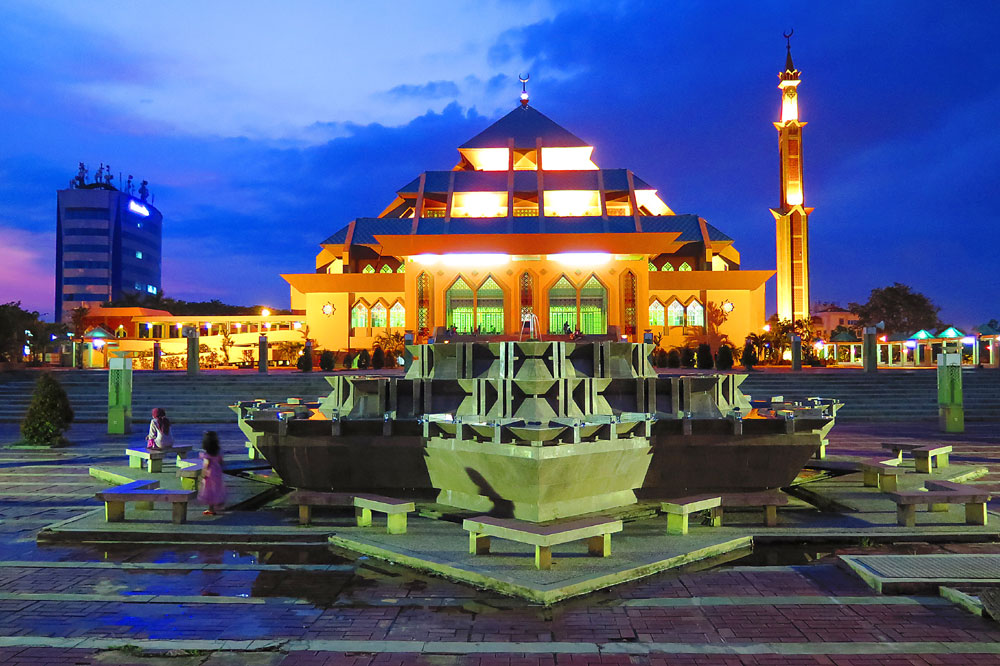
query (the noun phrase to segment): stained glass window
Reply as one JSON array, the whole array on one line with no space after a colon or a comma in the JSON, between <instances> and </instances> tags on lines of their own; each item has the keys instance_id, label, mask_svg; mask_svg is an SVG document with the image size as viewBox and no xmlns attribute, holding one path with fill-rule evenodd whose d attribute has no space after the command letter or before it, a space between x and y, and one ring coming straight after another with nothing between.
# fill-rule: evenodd
<instances>
[{"instance_id":1,"label":"stained glass window","mask_svg":"<svg viewBox=\"0 0 1000 666\"><path fill-rule=\"evenodd\" d=\"M367 327L368 317L368 309L364 304L359 302L351 309L351 326L357 328L362 328Z\"/></svg>"},{"instance_id":2,"label":"stained glass window","mask_svg":"<svg viewBox=\"0 0 1000 666\"><path fill-rule=\"evenodd\" d=\"M697 301L692 301L686 308L688 326L704 326L704 307Z\"/></svg>"},{"instance_id":3,"label":"stained glass window","mask_svg":"<svg viewBox=\"0 0 1000 666\"><path fill-rule=\"evenodd\" d=\"M533 279L530 273L524 272L521 276L519 281L520 301L520 309L522 320L524 315L533 313Z\"/></svg>"},{"instance_id":4,"label":"stained glass window","mask_svg":"<svg viewBox=\"0 0 1000 666\"><path fill-rule=\"evenodd\" d=\"M401 263L395 272L400 273L405 273L405 264Z\"/></svg>"},{"instance_id":5,"label":"stained glass window","mask_svg":"<svg viewBox=\"0 0 1000 666\"><path fill-rule=\"evenodd\" d=\"M491 276L477 289L476 300L476 324L481 334L504 334L504 292Z\"/></svg>"},{"instance_id":6,"label":"stained glass window","mask_svg":"<svg viewBox=\"0 0 1000 666\"><path fill-rule=\"evenodd\" d=\"M416 285L417 291L417 316L418 334L423 334L425 335L429 333L430 312L430 279L425 271L418 276Z\"/></svg>"},{"instance_id":7,"label":"stained glass window","mask_svg":"<svg viewBox=\"0 0 1000 666\"><path fill-rule=\"evenodd\" d=\"M624 328L623 333L630 335L635 335L637 327L636 295L637 289L637 283L636 276L629 270L624 277L624 292L623 296L624 304Z\"/></svg>"},{"instance_id":8,"label":"stained glass window","mask_svg":"<svg viewBox=\"0 0 1000 666\"><path fill-rule=\"evenodd\" d=\"M385 266L384 264L380 270L380 273L391 273L393 272L392 268L388 265L386 264Z\"/></svg>"},{"instance_id":9,"label":"stained glass window","mask_svg":"<svg viewBox=\"0 0 1000 666\"><path fill-rule=\"evenodd\" d=\"M673 300L667 308L668 322L668 326L684 326L685 322L685 308L679 301Z\"/></svg>"},{"instance_id":10,"label":"stained glass window","mask_svg":"<svg viewBox=\"0 0 1000 666\"><path fill-rule=\"evenodd\" d=\"M686 262L683 262L678 269L680 271L691 271L692 269L690 265Z\"/></svg>"},{"instance_id":11,"label":"stained glass window","mask_svg":"<svg viewBox=\"0 0 1000 666\"><path fill-rule=\"evenodd\" d=\"M603 335L607 333L607 290L595 276L591 276L580 291L580 305L581 329L584 334L593 335Z\"/></svg>"},{"instance_id":12,"label":"stained glass window","mask_svg":"<svg viewBox=\"0 0 1000 666\"><path fill-rule=\"evenodd\" d=\"M446 326L450 328L454 327L459 333L470 333L473 328L473 289L460 277L446 292L445 296L446 306Z\"/></svg>"},{"instance_id":13,"label":"stained glass window","mask_svg":"<svg viewBox=\"0 0 1000 666\"><path fill-rule=\"evenodd\" d=\"M662 266L661 271L674 271L674 267L671 263L667 262Z\"/></svg>"},{"instance_id":14,"label":"stained glass window","mask_svg":"<svg viewBox=\"0 0 1000 666\"><path fill-rule=\"evenodd\" d=\"M567 324L571 331L577 328L577 294L575 288L564 275L553 286L549 292L549 331L554 334L562 334Z\"/></svg>"},{"instance_id":15,"label":"stained glass window","mask_svg":"<svg viewBox=\"0 0 1000 666\"><path fill-rule=\"evenodd\" d=\"M371 324L373 328L383 328L386 326L387 314L387 310L384 304L378 303L371 308Z\"/></svg>"},{"instance_id":16,"label":"stained glass window","mask_svg":"<svg viewBox=\"0 0 1000 666\"><path fill-rule=\"evenodd\" d=\"M367 264L364 268L362 272L366 274L373 274L376 272L374 267L370 264Z\"/></svg>"},{"instance_id":17,"label":"stained glass window","mask_svg":"<svg viewBox=\"0 0 1000 666\"><path fill-rule=\"evenodd\" d=\"M656 272L657 270L656 266L651 262L649 262L648 265L648 270L651 272Z\"/></svg>"},{"instance_id":18,"label":"stained glass window","mask_svg":"<svg viewBox=\"0 0 1000 666\"><path fill-rule=\"evenodd\" d=\"M649 326L664 326L665 318L665 309L662 303L658 300L654 300L649 307Z\"/></svg>"},{"instance_id":19,"label":"stained glass window","mask_svg":"<svg viewBox=\"0 0 1000 666\"><path fill-rule=\"evenodd\" d=\"M405 308L401 302L397 302L389 309L389 315L390 327L395 328L401 328L405 327Z\"/></svg>"}]
</instances>

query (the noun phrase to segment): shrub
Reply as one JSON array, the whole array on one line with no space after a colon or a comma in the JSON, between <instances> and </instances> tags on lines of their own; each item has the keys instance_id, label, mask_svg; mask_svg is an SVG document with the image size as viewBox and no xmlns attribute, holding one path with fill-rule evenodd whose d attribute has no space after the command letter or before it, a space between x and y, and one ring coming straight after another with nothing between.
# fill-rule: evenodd
<instances>
[{"instance_id":1,"label":"shrub","mask_svg":"<svg viewBox=\"0 0 1000 666\"><path fill-rule=\"evenodd\" d=\"M333 352L328 350L321 352L319 364L322 371L332 371L335 367L335 356Z\"/></svg>"},{"instance_id":2,"label":"shrub","mask_svg":"<svg viewBox=\"0 0 1000 666\"><path fill-rule=\"evenodd\" d=\"M653 355L653 366L660 368L667 367L668 359L667 352L661 348L657 348Z\"/></svg>"},{"instance_id":3,"label":"shrub","mask_svg":"<svg viewBox=\"0 0 1000 666\"><path fill-rule=\"evenodd\" d=\"M313 369L312 354L307 351L301 354L296 361L296 365L299 370L303 372L311 372Z\"/></svg>"},{"instance_id":4,"label":"shrub","mask_svg":"<svg viewBox=\"0 0 1000 666\"><path fill-rule=\"evenodd\" d=\"M362 349L358 356L358 360L357 365L358 369L368 369L371 362L371 358L370 354L367 349Z\"/></svg>"},{"instance_id":5,"label":"shrub","mask_svg":"<svg viewBox=\"0 0 1000 666\"><path fill-rule=\"evenodd\" d=\"M742 352L740 361L742 366L747 370L752 370L753 368L758 362L755 345L748 341L745 344Z\"/></svg>"},{"instance_id":6,"label":"shrub","mask_svg":"<svg viewBox=\"0 0 1000 666\"><path fill-rule=\"evenodd\" d=\"M694 368L696 363L696 357L694 349L685 346L680 353L680 358L681 366L688 368Z\"/></svg>"},{"instance_id":7,"label":"shrub","mask_svg":"<svg viewBox=\"0 0 1000 666\"><path fill-rule=\"evenodd\" d=\"M344 369L350 369L353 367L354 355L348 352L344 356L342 365Z\"/></svg>"},{"instance_id":8,"label":"shrub","mask_svg":"<svg viewBox=\"0 0 1000 666\"><path fill-rule=\"evenodd\" d=\"M703 370L712 369L714 366L713 356L709 344L705 343L700 343L697 349L697 368Z\"/></svg>"},{"instance_id":9,"label":"shrub","mask_svg":"<svg viewBox=\"0 0 1000 666\"><path fill-rule=\"evenodd\" d=\"M48 446L56 446L65 442L61 434L68 428L74 417L67 394L61 385L52 375L45 373L39 377L30 405L21 426L21 433L25 442L35 445Z\"/></svg>"},{"instance_id":10,"label":"shrub","mask_svg":"<svg viewBox=\"0 0 1000 666\"><path fill-rule=\"evenodd\" d=\"M381 347L375 347L371 359L372 369L379 370L385 367L385 355Z\"/></svg>"},{"instance_id":11,"label":"shrub","mask_svg":"<svg viewBox=\"0 0 1000 666\"><path fill-rule=\"evenodd\" d=\"M720 348L716 357L716 368L724 371L731 370L734 364L733 350L728 344L724 344Z\"/></svg>"}]
</instances>

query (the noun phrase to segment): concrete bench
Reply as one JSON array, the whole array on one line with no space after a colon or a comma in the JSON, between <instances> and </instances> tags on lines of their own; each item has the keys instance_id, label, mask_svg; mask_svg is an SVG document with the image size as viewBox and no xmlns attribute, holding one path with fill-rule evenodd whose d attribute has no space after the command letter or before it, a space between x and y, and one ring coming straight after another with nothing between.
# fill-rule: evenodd
<instances>
[{"instance_id":1,"label":"concrete bench","mask_svg":"<svg viewBox=\"0 0 1000 666\"><path fill-rule=\"evenodd\" d=\"M140 509L152 510L154 502L168 502L172 504L172 522L176 524L186 523L187 517L187 503L195 496L195 491L185 490L179 490L159 489L159 482L152 480L139 480L108 490L99 492L95 494L96 499L105 502L106 522L123 522L125 518L125 503L134 501Z\"/></svg>"},{"instance_id":2,"label":"concrete bench","mask_svg":"<svg viewBox=\"0 0 1000 666\"><path fill-rule=\"evenodd\" d=\"M895 458L887 461L870 463L860 463L860 469L863 474L863 483L865 487L875 487L885 492L897 490L897 476L904 472L898 467L899 461Z\"/></svg>"},{"instance_id":3,"label":"concrete bench","mask_svg":"<svg viewBox=\"0 0 1000 666\"><path fill-rule=\"evenodd\" d=\"M787 505L788 497L779 492L765 492L751 493L732 493L722 495L722 507L764 507L764 525L770 527L777 526L777 507Z\"/></svg>"},{"instance_id":4,"label":"concrete bench","mask_svg":"<svg viewBox=\"0 0 1000 666\"><path fill-rule=\"evenodd\" d=\"M883 442L881 445L882 449L891 451L894 457L901 462L903 459L903 453L909 453L916 449L923 447L923 444L915 443Z\"/></svg>"},{"instance_id":5,"label":"concrete bench","mask_svg":"<svg viewBox=\"0 0 1000 666\"><path fill-rule=\"evenodd\" d=\"M385 513L387 517L387 534L405 534L407 530L407 513L415 511L414 502L376 495L366 494L354 496L353 503L356 509L356 518L358 527L368 527L372 525L372 511Z\"/></svg>"},{"instance_id":6,"label":"concrete bench","mask_svg":"<svg viewBox=\"0 0 1000 666\"><path fill-rule=\"evenodd\" d=\"M916 505L928 504L928 511L942 511L952 504L964 504L966 509L966 524L975 525L987 525L986 503L990 500L990 493L974 487L945 481L926 481L924 491L896 492L889 493L890 498L897 504L897 525L915 528Z\"/></svg>"},{"instance_id":7,"label":"concrete bench","mask_svg":"<svg viewBox=\"0 0 1000 666\"><path fill-rule=\"evenodd\" d=\"M176 473L177 477L181 479L181 485L183 489L190 490L195 490L198 478L204 468L204 460L200 459L196 461L180 460L177 461L178 468Z\"/></svg>"},{"instance_id":8,"label":"concrete bench","mask_svg":"<svg viewBox=\"0 0 1000 666\"><path fill-rule=\"evenodd\" d=\"M371 494L342 493L298 490L291 494L289 500L299 506L299 521L301 525L310 525L313 506L355 507L357 526L362 527L372 526L372 510L387 514L387 533L392 534L405 534L407 529L407 513L415 511L414 502Z\"/></svg>"},{"instance_id":9,"label":"concrete bench","mask_svg":"<svg viewBox=\"0 0 1000 666\"><path fill-rule=\"evenodd\" d=\"M535 568L542 570L551 569L551 547L565 543L586 539L588 544L588 553L593 556L608 557L611 553L611 534L622 530L622 520L594 519L584 519L544 526L513 519L503 519L486 516L463 520L463 528L469 532L469 554L487 554L490 550L490 538L495 537L535 546Z\"/></svg>"},{"instance_id":10,"label":"concrete bench","mask_svg":"<svg viewBox=\"0 0 1000 666\"><path fill-rule=\"evenodd\" d=\"M162 463L165 457L169 455L176 455L179 463L191 450L192 446L176 446L164 449L128 448L124 450L129 459L129 467L139 469L143 467L143 461L145 460L148 473L158 473L162 471Z\"/></svg>"},{"instance_id":11,"label":"concrete bench","mask_svg":"<svg viewBox=\"0 0 1000 666\"><path fill-rule=\"evenodd\" d=\"M951 445L943 446L926 446L913 449L911 453L914 459L915 468L918 473L930 474L935 464L935 460L937 468L945 468L949 466L949 456L953 449Z\"/></svg>"},{"instance_id":12,"label":"concrete bench","mask_svg":"<svg viewBox=\"0 0 1000 666\"><path fill-rule=\"evenodd\" d=\"M667 535L683 535L688 534L689 522L689 514L706 510L710 510L710 525L715 528L722 525L722 497L715 495L698 495L661 502L661 511L667 514Z\"/></svg>"}]
</instances>

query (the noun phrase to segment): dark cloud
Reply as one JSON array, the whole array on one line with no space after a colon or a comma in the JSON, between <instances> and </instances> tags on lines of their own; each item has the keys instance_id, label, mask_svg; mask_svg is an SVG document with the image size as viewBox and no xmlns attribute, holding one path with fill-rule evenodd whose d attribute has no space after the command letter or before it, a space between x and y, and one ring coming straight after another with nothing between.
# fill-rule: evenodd
<instances>
[{"instance_id":1,"label":"dark cloud","mask_svg":"<svg viewBox=\"0 0 1000 666\"><path fill-rule=\"evenodd\" d=\"M390 89L386 94L390 97L400 99L400 98L435 99L453 98L459 96L459 87L452 81L445 81L431 81L424 84L417 85L403 84Z\"/></svg>"}]
</instances>

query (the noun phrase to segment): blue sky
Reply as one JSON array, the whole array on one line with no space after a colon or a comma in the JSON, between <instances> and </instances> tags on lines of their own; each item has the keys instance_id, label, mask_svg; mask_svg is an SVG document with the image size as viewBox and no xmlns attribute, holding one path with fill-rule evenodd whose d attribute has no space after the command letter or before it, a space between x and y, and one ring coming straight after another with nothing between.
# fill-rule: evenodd
<instances>
[{"instance_id":1,"label":"blue sky","mask_svg":"<svg viewBox=\"0 0 1000 666\"><path fill-rule=\"evenodd\" d=\"M793 57L802 74L799 115L807 122L804 138L806 204L816 207L810 221L813 300L864 301L872 288L902 281L933 298L947 321L966 327L999 316L1000 261L994 230L1000 197L1000 5L990 2L937 3L928 1L844 3L728 2L364 2L145 2L29 3L14 0L0 10L0 233L0 302L21 299L26 307L52 313L55 190L67 184L80 160L149 180L164 218L164 291L170 297L287 306L288 292L279 272L311 272L318 242L355 217L375 215L420 171L453 167L457 146L517 104L518 73L530 72L531 104L596 147L595 161L604 168L628 167L656 187L675 212L699 214L737 240L745 268L774 268L774 222L767 208L777 205L777 72L784 66L783 32L794 26Z\"/></svg>"}]
</instances>

